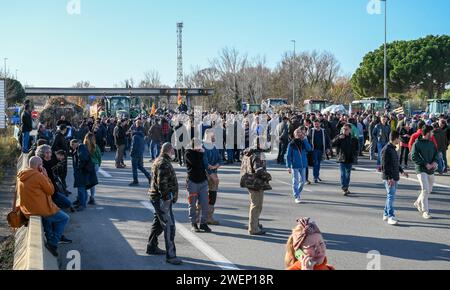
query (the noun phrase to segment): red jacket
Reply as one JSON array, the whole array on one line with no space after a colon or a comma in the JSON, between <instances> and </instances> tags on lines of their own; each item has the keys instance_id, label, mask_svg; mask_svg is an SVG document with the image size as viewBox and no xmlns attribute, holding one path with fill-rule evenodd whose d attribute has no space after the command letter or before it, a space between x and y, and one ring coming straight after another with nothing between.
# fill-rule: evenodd
<instances>
[{"instance_id":1,"label":"red jacket","mask_svg":"<svg viewBox=\"0 0 450 290\"><path fill-rule=\"evenodd\" d=\"M411 153L412 149L412 148L416 141L422 134L422 129L419 129L418 131L411 136L408 146ZM431 139L431 141L435 144L436 148L437 149L438 149L438 145L436 140L434 136L432 136Z\"/></svg>"}]
</instances>

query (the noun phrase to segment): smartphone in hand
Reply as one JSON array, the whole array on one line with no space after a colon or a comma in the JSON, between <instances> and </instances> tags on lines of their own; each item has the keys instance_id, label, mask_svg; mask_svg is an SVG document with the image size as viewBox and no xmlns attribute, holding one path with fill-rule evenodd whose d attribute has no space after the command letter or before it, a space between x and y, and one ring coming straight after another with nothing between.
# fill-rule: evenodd
<instances>
[{"instance_id":1,"label":"smartphone in hand","mask_svg":"<svg viewBox=\"0 0 450 290\"><path fill-rule=\"evenodd\" d=\"M304 252L304 251L300 249L296 251L295 256L298 261L302 261L303 257L306 256L307 256ZM309 267L313 267L317 264L316 262L312 260L313 261L309 261L309 265L308 265Z\"/></svg>"}]
</instances>

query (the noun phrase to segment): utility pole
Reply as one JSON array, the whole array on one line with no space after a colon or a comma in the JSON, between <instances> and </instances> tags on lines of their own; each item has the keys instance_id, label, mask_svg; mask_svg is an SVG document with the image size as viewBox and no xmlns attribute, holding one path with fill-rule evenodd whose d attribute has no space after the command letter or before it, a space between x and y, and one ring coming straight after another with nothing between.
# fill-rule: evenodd
<instances>
[{"instance_id":1,"label":"utility pole","mask_svg":"<svg viewBox=\"0 0 450 290\"><path fill-rule=\"evenodd\" d=\"M296 102L295 93L295 71L296 65L295 67L296 61L296 40L291 40L292 43L293 41L294 47L293 59L292 66L293 84L293 104L295 107L295 100Z\"/></svg>"},{"instance_id":2,"label":"utility pole","mask_svg":"<svg viewBox=\"0 0 450 290\"><path fill-rule=\"evenodd\" d=\"M177 22L177 88L182 88L184 82L183 77L183 53L182 36L183 26L184 28L183 22L179 22L178 24Z\"/></svg>"}]
</instances>

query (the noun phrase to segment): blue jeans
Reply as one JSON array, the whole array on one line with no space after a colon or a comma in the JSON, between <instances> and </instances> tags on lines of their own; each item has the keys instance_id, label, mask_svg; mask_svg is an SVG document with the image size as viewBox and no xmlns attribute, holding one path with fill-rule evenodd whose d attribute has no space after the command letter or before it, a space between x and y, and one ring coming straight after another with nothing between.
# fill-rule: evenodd
<instances>
[{"instance_id":1,"label":"blue jeans","mask_svg":"<svg viewBox=\"0 0 450 290\"><path fill-rule=\"evenodd\" d=\"M157 158L159 156L160 152L160 142L158 141L151 141L150 143L150 147L151 159L153 160Z\"/></svg>"},{"instance_id":2,"label":"blue jeans","mask_svg":"<svg viewBox=\"0 0 450 290\"><path fill-rule=\"evenodd\" d=\"M30 148L29 149L30 137L30 132L24 132L22 136L22 152L24 153L28 153Z\"/></svg>"},{"instance_id":3,"label":"blue jeans","mask_svg":"<svg viewBox=\"0 0 450 290\"><path fill-rule=\"evenodd\" d=\"M55 214L51 216L42 218L43 225L46 238L48 244L56 248L63 234L66 225L70 219L68 215L64 212L60 210Z\"/></svg>"},{"instance_id":4,"label":"blue jeans","mask_svg":"<svg viewBox=\"0 0 450 290\"><path fill-rule=\"evenodd\" d=\"M60 208L62 209L66 209L71 207L72 205L72 203L64 194L56 192L52 197L53 202Z\"/></svg>"},{"instance_id":5,"label":"blue jeans","mask_svg":"<svg viewBox=\"0 0 450 290\"><path fill-rule=\"evenodd\" d=\"M447 156L447 152L444 151L442 152L444 164L444 170L445 170L447 169L448 171L448 165Z\"/></svg>"},{"instance_id":6,"label":"blue jeans","mask_svg":"<svg viewBox=\"0 0 450 290\"><path fill-rule=\"evenodd\" d=\"M342 189L344 190L348 190L349 187L351 174L352 164L340 163L341 181Z\"/></svg>"},{"instance_id":7,"label":"blue jeans","mask_svg":"<svg viewBox=\"0 0 450 290\"><path fill-rule=\"evenodd\" d=\"M364 137L359 137L359 153L362 153L364 150Z\"/></svg>"},{"instance_id":8,"label":"blue jeans","mask_svg":"<svg viewBox=\"0 0 450 290\"><path fill-rule=\"evenodd\" d=\"M320 174L320 167L322 159L323 153L323 151L321 150L314 150L313 153L313 164L314 162L313 170L313 174L314 180L317 180L319 178Z\"/></svg>"},{"instance_id":9,"label":"blue jeans","mask_svg":"<svg viewBox=\"0 0 450 290\"><path fill-rule=\"evenodd\" d=\"M96 197L95 196L96 190L95 186L90 189L91 197L92 198ZM98 172L100 167L99 166L98 164L95 164L95 171L98 177Z\"/></svg>"},{"instance_id":10,"label":"blue jeans","mask_svg":"<svg viewBox=\"0 0 450 290\"><path fill-rule=\"evenodd\" d=\"M377 166L381 166L382 150L386 145L388 143L383 143L377 142L378 157L377 158Z\"/></svg>"},{"instance_id":11,"label":"blue jeans","mask_svg":"<svg viewBox=\"0 0 450 290\"><path fill-rule=\"evenodd\" d=\"M393 186L391 187L389 186L387 181L385 179L384 183L387 193L386 205L385 206L384 212L384 216L391 217L395 217L394 210L395 212L394 205L395 197L398 186L398 182L395 182Z\"/></svg>"},{"instance_id":12,"label":"blue jeans","mask_svg":"<svg viewBox=\"0 0 450 290\"><path fill-rule=\"evenodd\" d=\"M87 204L87 198L88 194L86 188L87 187L78 187L78 200L81 208L86 208Z\"/></svg>"},{"instance_id":13,"label":"blue jeans","mask_svg":"<svg viewBox=\"0 0 450 290\"><path fill-rule=\"evenodd\" d=\"M234 149L226 149L227 155L227 162L229 163L233 163L234 161Z\"/></svg>"},{"instance_id":14,"label":"blue jeans","mask_svg":"<svg viewBox=\"0 0 450 290\"><path fill-rule=\"evenodd\" d=\"M137 170L139 169L149 180L150 176L150 173L144 168L143 163L143 157L132 157L132 164L133 180L134 182L138 182L138 174Z\"/></svg>"},{"instance_id":15,"label":"blue jeans","mask_svg":"<svg viewBox=\"0 0 450 290\"><path fill-rule=\"evenodd\" d=\"M292 181L293 191L293 195L296 199L301 197L301 193L303 189L306 182L306 169L304 168L302 169L292 169Z\"/></svg>"}]
</instances>

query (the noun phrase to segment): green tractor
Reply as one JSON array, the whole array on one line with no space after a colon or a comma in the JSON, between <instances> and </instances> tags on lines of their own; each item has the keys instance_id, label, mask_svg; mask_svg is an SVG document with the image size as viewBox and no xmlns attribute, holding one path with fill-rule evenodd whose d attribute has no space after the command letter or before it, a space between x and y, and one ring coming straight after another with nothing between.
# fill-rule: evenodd
<instances>
[{"instance_id":1,"label":"green tractor","mask_svg":"<svg viewBox=\"0 0 450 290\"><path fill-rule=\"evenodd\" d=\"M104 105L104 111L100 112L100 116L114 117L120 119L125 118L129 118L133 119L137 117L142 113L140 109L139 99L135 98L131 99L130 97L126 96L111 96L103 99Z\"/></svg>"},{"instance_id":2,"label":"green tractor","mask_svg":"<svg viewBox=\"0 0 450 290\"><path fill-rule=\"evenodd\" d=\"M438 99L431 99L433 100L428 100L428 104L427 113L430 114L438 115L448 113L450 113L450 100Z\"/></svg>"}]
</instances>

